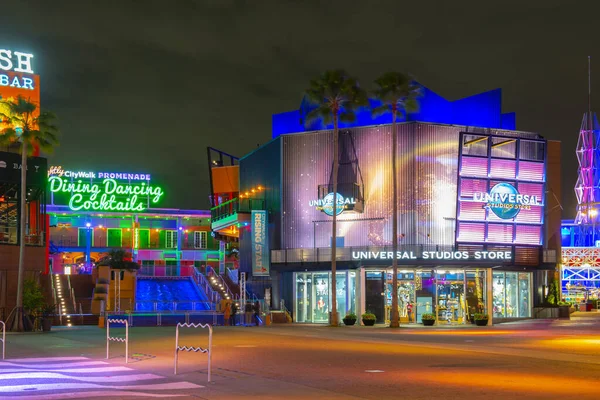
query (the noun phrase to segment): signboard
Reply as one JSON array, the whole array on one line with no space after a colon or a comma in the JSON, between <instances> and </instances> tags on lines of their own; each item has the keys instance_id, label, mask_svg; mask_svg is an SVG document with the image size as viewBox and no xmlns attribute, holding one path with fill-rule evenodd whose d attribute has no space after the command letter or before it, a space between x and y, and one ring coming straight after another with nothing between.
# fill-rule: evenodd
<instances>
[{"instance_id":1,"label":"signboard","mask_svg":"<svg viewBox=\"0 0 600 400\"><path fill-rule=\"evenodd\" d=\"M334 193L332 192L326 195L323 199L313 200L309 201L309 206L314 207L329 216L333 216L334 214L339 215L345 211L353 209L357 202L354 198L349 197L345 197L341 194L337 192L335 210L334 209Z\"/></svg>"},{"instance_id":2,"label":"signboard","mask_svg":"<svg viewBox=\"0 0 600 400\"><path fill-rule=\"evenodd\" d=\"M0 152L0 182L15 183L21 183L21 155L16 153ZM40 157L28 157L27 165L27 184L30 186L38 185L40 186L45 185L47 174L47 159Z\"/></svg>"},{"instance_id":3,"label":"signboard","mask_svg":"<svg viewBox=\"0 0 600 400\"><path fill-rule=\"evenodd\" d=\"M84 170L65 170L59 166L51 166L48 173L48 181L49 191L52 195L52 205L66 205L73 211L137 212L143 212L148 208L159 203L164 194L163 189L159 186L150 183L150 174L115 172L100 172Z\"/></svg>"},{"instance_id":4,"label":"signboard","mask_svg":"<svg viewBox=\"0 0 600 400\"><path fill-rule=\"evenodd\" d=\"M543 235L546 170L545 165L546 149L546 140L540 139L463 132L460 135L456 223L456 242L460 244L541 245Z\"/></svg>"},{"instance_id":5,"label":"signboard","mask_svg":"<svg viewBox=\"0 0 600 400\"><path fill-rule=\"evenodd\" d=\"M252 270L253 276L269 276L269 258L268 235L268 231L267 212L264 210L253 210L251 213L251 232L252 254Z\"/></svg>"},{"instance_id":6,"label":"signboard","mask_svg":"<svg viewBox=\"0 0 600 400\"><path fill-rule=\"evenodd\" d=\"M520 194L518 190L512 185L508 183L498 183L492 187L488 193L478 192L474 193L473 197L474 201L482 202L486 203L484 207L489 209L501 219L511 219L517 216L522 209L531 210L531 205L540 206L541 203L537 195Z\"/></svg>"},{"instance_id":7,"label":"signboard","mask_svg":"<svg viewBox=\"0 0 600 400\"><path fill-rule=\"evenodd\" d=\"M396 260L412 260L425 261L429 260L436 261L496 261L507 262L512 260L512 251L483 251L400 251L396 252ZM352 251L352 259L357 260L392 260L394 257L394 252L388 251L380 251L376 252L370 251Z\"/></svg>"}]
</instances>

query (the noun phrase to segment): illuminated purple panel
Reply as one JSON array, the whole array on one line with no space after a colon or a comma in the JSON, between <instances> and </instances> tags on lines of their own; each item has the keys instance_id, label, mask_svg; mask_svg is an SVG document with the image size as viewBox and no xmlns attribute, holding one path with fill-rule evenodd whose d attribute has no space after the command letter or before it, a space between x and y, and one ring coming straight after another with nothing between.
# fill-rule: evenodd
<instances>
[{"instance_id":1,"label":"illuminated purple panel","mask_svg":"<svg viewBox=\"0 0 600 400\"><path fill-rule=\"evenodd\" d=\"M467 242L480 243L484 242L485 238L485 223L457 222L458 237L458 241Z\"/></svg>"},{"instance_id":2,"label":"illuminated purple panel","mask_svg":"<svg viewBox=\"0 0 600 400\"><path fill-rule=\"evenodd\" d=\"M538 202L543 204L544 200L544 188L543 184L539 183L532 183L518 182L518 191L524 194L533 195L537 196Z\"/></svg>"},{"instance_id":3,"label":"illuminated purple panel","mask_svg":"<svg viewBox=\"0 0 600 400\"><path fill-rule=\"evenodd\" d=\"M473 157L463 156L462 160L461 169L461 176L486 177L488 176L487 166L488 160L487 158L479 157Z\"/></svg>"},{"instance_id":4,"label":"illuminated purple panel","mask_svg":"<svg viewBox=\"0 0 600 400\"><path fill-rule=\"evenodd\" d=\"M490 176L491 178L495 178L514 179L516 175L516 160L498 159L491 159Z\"/></svg>"},{"instance_id":5,"label":"illuminated purple panel","mask_svg":"<svg viewBox=\"0 0 600 400\"><path fill-rule=\"evenodd\" d=\"M515 242L520 244L541 245L542 227L538 225L516 225L516 235Z\"/></svg>"},{"instance_id":6,"label":"illuminated purple panel","mask_svg":"<svg viewBox=\"0 0 600 400\"><path fill-rule=\"evenodd\" d=\"M543 207L539 206L531 206L531 209L526 212L520 212L515 219L516 222L531 223L536 224L540 224L544 221L542 220L543 216Z\"/></svg>"},{"instance_id":7,"label":"illuminated purple panel","mask_svg":"<svg viewBox=\"0 0 600 400\"><path fill-rule=\"evenodd\" d=\"M485 219L486 211L484 207L485 203L477 202L469 202L463 201L460 203L459 218L461 220L469 220L480 221Z\"/></svg>"},{"instance_id":8,"label":"illuminated purple panel","mask_svg":"<svg viewBox=\"0 0 600 400\"><path fill-rule=\"evenodd\" d=\"M485 192L487 191L487 180L479 179L475 179L461 178L461 190L460 197L467 199L472 199L474 194L474 193Z\"/></svg>"},{"instance_id":9,"label":"illuminated purple panel","mask_svg":"<svg viewBox=\"0 0 600 400\"><path fill-rule=\"evenodd\" d=\"M514 225L510 224L488 224L488 237L487 241L493 243L513 243L513 229Z\"/></svg>"},{"instance_id":10,"label":"illuminated purple panel","mask_svg":"<svg viewBox=\"0 0 600 400\"><path fill-rule=\"evenodd\" d=\"M539 162L533 162L520 160L519 165L519 174L518 178L522 180L537 181L544 182L544 164Z\"/></svg>"}]
</instances>

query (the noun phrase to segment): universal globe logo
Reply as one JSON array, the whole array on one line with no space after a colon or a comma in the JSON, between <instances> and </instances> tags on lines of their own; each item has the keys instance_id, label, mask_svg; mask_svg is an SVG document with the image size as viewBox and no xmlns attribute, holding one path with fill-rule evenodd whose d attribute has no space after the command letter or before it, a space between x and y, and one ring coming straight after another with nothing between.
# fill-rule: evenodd
<instances>
[{"instance_id":1,"label":"universal globe logo","mask_svg":"<svg viewBox=\"0 0 600 400\"><path fill-rule=\"evenodd\" d=\"M334 214L339 215L346 210L357 203L354 198L349 198L345 197L337 192L335 206L334 208L334 195L333 191L322 198L324 199L315 200L311 200L308 206L315 207L329 216L333 216Z\"/></svg>"},{"instance_id":2,"label":"universal globe logo","mask_svg":"<svg viewBox=\"0 0 600 400\"><path fill-rule=\"evenodd\" d=\"M521 194L518 191L513 185L506 183L498 183L487 193L475 193L473 197L474 201L486 203L485 207L491 210L497 216L502 219L511 219L516 217L521 210L530 210L532 205L538 206L541 205L538 196Z\"/></svg>"}]
</instances>

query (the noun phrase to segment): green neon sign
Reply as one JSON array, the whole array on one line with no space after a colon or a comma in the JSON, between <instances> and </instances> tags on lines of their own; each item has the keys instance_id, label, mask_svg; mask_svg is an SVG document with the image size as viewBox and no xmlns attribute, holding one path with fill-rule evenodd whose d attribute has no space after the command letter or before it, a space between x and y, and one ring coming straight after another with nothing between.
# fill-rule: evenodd
<instances>
[{"instance_id":1,"label":"green neon sign","mask_svg":"<svg viewBox=\"0 0 600 400\"><path fill-rule=\"evenodd\" d=\"M51 193L62 193L71 194L68 205L71 210L76 211L113 211L136 212L144 211L147 207L147 203L154 204L159 202L164 193L161 187L149 185L144 182L140 184L121 183L113 179L103 179L101 183L89 183L79 180L72 182L68 179L57 176L50 176L48 180Z\"/></svg>"}]
</instances>

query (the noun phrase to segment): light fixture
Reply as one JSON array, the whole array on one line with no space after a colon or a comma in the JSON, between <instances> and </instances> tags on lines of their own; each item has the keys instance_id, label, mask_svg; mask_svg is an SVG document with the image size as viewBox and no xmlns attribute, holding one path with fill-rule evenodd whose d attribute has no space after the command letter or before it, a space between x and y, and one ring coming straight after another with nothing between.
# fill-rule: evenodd
<instances>
[{"instance_id":1,"label":"light fixture","mask_svg":"<svg viewBox=\"0 0 600 400\"><path fill-rule=\"evenodd\" d=\"M86 225L86 227L89 227L87 228L91 227L91 223L87 222Z\"/></svg>"}]
</instances>

